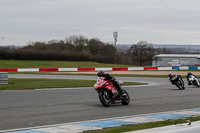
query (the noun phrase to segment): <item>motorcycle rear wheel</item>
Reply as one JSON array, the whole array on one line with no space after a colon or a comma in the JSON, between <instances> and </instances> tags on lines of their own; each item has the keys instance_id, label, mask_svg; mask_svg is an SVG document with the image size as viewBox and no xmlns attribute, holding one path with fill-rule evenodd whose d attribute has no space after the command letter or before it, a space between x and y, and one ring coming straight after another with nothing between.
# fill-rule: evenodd
<instances>
[{"instance_id":1,"label":"motorcycle rear wheel","mask_svg":"<svg viewBox=\"0 0 200 133\"><path fill-rule=\"evenodd\" d=\"M102 104L106 107L109 107L110 106L112 102L111 101L111 96L107 90L101 90L99 93L99 99Z\"/></svg>"},{"instance_id":2,"label":"motorcycle rear wheel","mask_svg":"<svg viewBox=\"0 0 200 133\"><path fill-rule=\"evenodd\" d=\"M123 91L122 98L122 102L120 102L124 105L128 105L130 102L130 98L128 93L124 90Z\"/></svg>"},{"instance_id":3,"label":"motorcycle rear wheel","mask_svg":"<svg viewBox=\"0 0 200 133\"><path fill-rule=\"evenodd\" d=\"M176 86L180 89L178 90L182 90L183 89L181 81L178 81L176 84Z\"/></svg>"}]
</instances>

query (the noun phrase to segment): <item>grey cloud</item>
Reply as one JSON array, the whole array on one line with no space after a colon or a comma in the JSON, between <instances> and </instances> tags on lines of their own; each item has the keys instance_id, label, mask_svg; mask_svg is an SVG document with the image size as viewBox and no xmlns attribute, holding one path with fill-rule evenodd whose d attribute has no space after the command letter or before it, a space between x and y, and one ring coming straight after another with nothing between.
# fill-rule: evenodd
<instances>
[{"instance_id":1,"label":"grey cloud","mask_svg":"<svg viewBox=\"0 0 200 133\"><path fill-rule=\"evenodd\" d=\"M78 35L82 34L89 38L98 38L105 42L113 42L112 33L114 31L119 31L118 43L136 43L139 41L144 40L153 43L166 43L189 44L187 43L195 44L199 44L200 40L198 36L200 35L200 17L199 0L175 0L55 0L0 0L0 15L1 19L0 24L0 36L7 36L4 42L0 41L0 45L14 43L19 44L24 44L29 41L41 40L40 41L55 39L63 39L68 36L77 34Z\"/></svg>"}]
</instances>

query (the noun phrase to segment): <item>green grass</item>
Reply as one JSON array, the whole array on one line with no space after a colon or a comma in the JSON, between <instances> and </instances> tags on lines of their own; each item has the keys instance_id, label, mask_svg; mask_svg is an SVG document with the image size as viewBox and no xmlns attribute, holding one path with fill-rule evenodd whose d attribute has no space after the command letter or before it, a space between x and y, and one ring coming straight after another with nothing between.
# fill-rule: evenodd
<instances>
[{"instance_id":1,"label":"green grass","mask_svg":"<svg viewBox=\"0 0 200 133\"><path fill-rule=\"evenodd\" d=\"M81 70L79 73L73 73L57 72L21 72L19 73L22 74L38 74L53 75L78 75L91 76L95 76L97 75L97 71L96 73L85 73L83 72L82 74ZM147 75L143 74L145 75L130 74L112 74L113 76L128 77L145 77L160 78L168 78L168 76L166 75ZM8 73L14 74L18 74L19 72L10 72ZM182 78L186 78L186 75L182 75L181 74ZM110 72L105 72L108 73Z\"/></svg>"},{"instance_id":2,"label":"green grass","mask_svg":"<svg viewBox=\"0 0 200 133\"><path fill-rule=\"evenodd\" d=\"M93 86L96 81L97 80L84 80L60 79L19 79L9 78L8 83L9 84L0 84L0 90L20 90L42 88L64 88L81 87L93 87ZM129 82L124 82L124 85L139 85L144 84L146 83Z\"/></svg>"},{"instance_id":3,"label":"green grass","mask_svg":"<svg viewBox=\"0 0 200 133\"><path fill-rule=\"evenodd\" d=\"M79 71L79 73L73 73L57 72L21 72L19 73L22 74L39 74L43 75L41 74L50 75L78 75L91 76L95 76L97 75L97 71L96 73L85 73L85 71ZM147 77L162 78L167 78L167 75L145 75L129 74L111 74L114 76L129 77ZM11 73L16 74L20 72L10 72L8 73ZM110 72L105 71L105 73L109 73ZM184 75L183 76L184 78Z\"/></svg>"},{"instance_id":4,"label":"green grass","mask_svg":"<svg viewBox=\"0 0 200 133\"><path fill-rule=\"evenodd\" d=\"M132 131L141 130L152 128L167 126L171 125L180 124L187 123L188 120L192 122L194 121L198 121L200 120L200 116L196 116L198 117L192 117L180 119L170 120L163 121L153 122L138 124L124 126L112 128L110 128L94 131L88 131L84 133L117 133L128 132Z\"/></svg>"},{"instance_id":5,"label":"green grass","mask_svg":"<svg viewBox=\"0 0 200 133\"><path fill-rule=\"evenodd\" d=\"M96 73L85 73L83 72L82 74L81 70L79 73L73 73L57 72L21 72L19 73L21 74L40 74L55 75L78 75L91 76L95 76L97 75L97 71ZM130 74L111 74L114 76L129 77L145 77L160 78L168 78L168 76L166 75L147 75L143 74L145 75ZM16 74L20 72L11 72L10 73ZM184 75L180 75L184 78L186 78L186 76ZM108 73L110 72L106 72L104 73Z\"/></svg>"},{"instance_id":6,"label":"green grass","mask_svg":"<svg viewBox=\"0 0 200 133\"><path fill-rule=\"evenodd\" d=\"M82 68L86 68L101 67L128 67L128 65L109 64L99 63L95 62L91 62L71 61L34 61L36 60L32 61L14 60L0 60L0 67L1 69L16 68L78 68L78 67Z\"/></svg>"}]
</instances>

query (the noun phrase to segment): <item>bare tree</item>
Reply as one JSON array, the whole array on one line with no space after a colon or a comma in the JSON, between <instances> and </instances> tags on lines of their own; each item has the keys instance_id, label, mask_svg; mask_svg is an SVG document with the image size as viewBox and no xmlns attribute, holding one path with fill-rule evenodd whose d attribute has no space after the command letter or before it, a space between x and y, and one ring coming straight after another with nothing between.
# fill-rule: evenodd
<instances>
[{"instance_id":1,"label":"bare tree","mask_svg":"<svg viewBox=\"0 0 200 133\"><path fill-rule=\"evenodd\" d=\"M87 46L88 50L91 54L96 55L100 54L101 49L104 44L104 43L99 40L100 39L94 38L92 40L91 38L88 42L88 45Z\"/></svg>"},{"instance_id":2,"label":"bare tree","mask_svg":"<svg viewBox=\"0 0 200 133\"><path fill-rule=\"evenodd\" d=\"M75 46L75 50L77 51L81 51L85 50L86 47L88 43L88 39L86 37L79 35L81 36L70 36L70 37L65 39L65 40L67 44L71 44L71 45Z\"/></svg>"},{"instance_id":3,"label":"bare tree","mask_svg":"<svg viewBox=\"0 0 200 133\"><path fill-rule=\"evenodd\" d=\"M152 57L155 55L155 51L153 47L150 43L148 43L145 41L142 41L138 42L138 43L131 46L128 51L129 59L130 63L136 65L142 66L143 65L150 65L152 61Z\"/></svg>"}]
</instances>

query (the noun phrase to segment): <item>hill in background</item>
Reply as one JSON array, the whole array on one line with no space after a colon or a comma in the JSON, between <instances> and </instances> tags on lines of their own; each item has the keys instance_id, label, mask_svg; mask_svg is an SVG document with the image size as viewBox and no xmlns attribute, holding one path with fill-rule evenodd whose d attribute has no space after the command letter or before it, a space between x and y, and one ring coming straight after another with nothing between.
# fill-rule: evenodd
<instances>
[{"instance_id":1,"label":"hill in background","mask_svg":"<svg viewBox=\"0 0 200 133\"><path fill-rule=\"evenodd\" d=\"M164 48L169 49L176 52L177 51L182 52L180 51L185 52L185 51L190 52L199 53L200 49L200 45L186 45L170 44L152 44L155 49L160 48ZM133 45L131 44L118 44L117 47L119 51L124 51L128 49Z\"/></svg>"}]
</instances>

